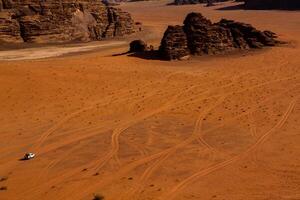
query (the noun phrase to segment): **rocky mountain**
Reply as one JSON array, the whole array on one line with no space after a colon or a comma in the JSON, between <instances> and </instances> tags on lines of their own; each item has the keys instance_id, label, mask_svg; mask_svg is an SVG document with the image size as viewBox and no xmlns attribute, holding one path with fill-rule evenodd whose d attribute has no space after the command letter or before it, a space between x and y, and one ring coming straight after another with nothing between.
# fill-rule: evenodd
<instances>
[{"instance_id":1,"label":"rocky mountain","mask_svg":"<svg viewBox=\"0 0 300 200\"><path fill-rule=\"evenodd\" d=\"M298 0L245 0L245 8L248 9L282 9L295 10L300 9L300 1Z\"/></svg>"},{"instance_id":2,"label":"rocky mountain","mask_svg":"<svg viewBox=\"0 0 300 200\"><path fill-rule=\"evenodd\" d=\"M99 40L106 38L121 36L135 32L137 28L129 13L122 11L122 10L105 5L101 0L0 0L0 39L1 43L5 42L12 43L30 42L31 43L55 43L60 42L83 41Z\"/></svg>"},{"instance_id":3,"label":"rocky mountain","mask_svg":"<svg viewBox=\"0 0 300 200\"><path fill-rule=\"evenodd\" d=\"M189 13L186 18L183 26L169 26L165 32L160 45L159 53L162 58L168 60L179 59L191 55L207 55L224 54L224 53L236 50L242 50L254 48L261 48L265 46L273 46L278 43L276 36L272 31L259 31L249 24L223 19L217 23L213 23L204 17L199 13Z\"/></svg>"}]
</instances>

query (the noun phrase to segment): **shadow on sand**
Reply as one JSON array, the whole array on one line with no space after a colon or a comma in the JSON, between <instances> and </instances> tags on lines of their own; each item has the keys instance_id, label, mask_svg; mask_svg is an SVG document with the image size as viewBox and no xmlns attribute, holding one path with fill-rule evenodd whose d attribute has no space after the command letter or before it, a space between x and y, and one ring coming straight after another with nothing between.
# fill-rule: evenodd
<instances>
[{"instance_id":1,"label":"shadow on sand","mask_svg":"<svg viewBox=\"0 0 300 200\"><path fill-rule=\"evenodd\" d=\"M126 55L130 57L135 57L147 60L159 60L164 61L159 55L159 51L157 50L150 50L152 51L138 52L127 52L111 55L114 56L121 56Z\"/></svg>"},{"instance_id":2,"label":"shadow on sand","mask_svg":"<svg viewBox=\"0 0 300 200\"><path fill-rule=\"evenodd\" d=\"M244 4L240 4L236 5L229 6L218 8L215 10L223 11L238 10L244 10L245 9Z\"/></svg>"},{"instance_id":3,"label":"shadow on sand","mask_svg":"<svg viewBox=\"0 0 300 200\"><path fill-rule=\"evenodd\" d=\"M296 7L294 8L285 7L283 8L279 8L273 7L275 8L269 7L253 8L246 8L244 4L240 4L236 5L229 6L218 8L215 10L223 11L240 10L278 10L293 11L297 11L297 10L299 11L300 9Z\"/></svg>"}]
</instances>

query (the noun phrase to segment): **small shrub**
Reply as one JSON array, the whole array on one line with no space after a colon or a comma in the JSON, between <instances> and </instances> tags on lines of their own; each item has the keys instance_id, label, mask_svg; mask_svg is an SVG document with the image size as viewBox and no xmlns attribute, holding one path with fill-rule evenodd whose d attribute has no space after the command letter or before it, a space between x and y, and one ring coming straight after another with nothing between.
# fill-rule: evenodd
<instances>
[{"instance_id":1,"label":"small shrub","mask_svg":"<svg viewBox=\"0 0 300 200\"><path fill-rule=\"evenodd\" d=\"M9 178L5 177L1 177L0 179L0 183L1 182L5 181Z\"/></svg>"},{"instance_id":2,"label":"small shrub","mask_svg":"<svg viewBox=\"0 0 300 200\"><path fill-rule=\"evenodd\" d=\"M0 186L0 190L7 190L7 187L6 186L2 186L1 188Z\"/></svg>"},{"instance_id":3,"label":"small shrub","mask_svg":"<svg viewBox=\"0 0 300 200\"><path fill-rule=\"evenodd\" d=\"M94 196L93 200L104 200L104 196L103 196L99 194L94 194Z\"/></svg>"},{"instance_id":4,"label":"small shrub","mask_svg":"<svg viewBox=\"0 0 300 200\"><path fill-rule=\"evenodd\" d=\"M94 174L94 176L98 176L100 174L98 172Z\"/></svg>"}]
</instances>

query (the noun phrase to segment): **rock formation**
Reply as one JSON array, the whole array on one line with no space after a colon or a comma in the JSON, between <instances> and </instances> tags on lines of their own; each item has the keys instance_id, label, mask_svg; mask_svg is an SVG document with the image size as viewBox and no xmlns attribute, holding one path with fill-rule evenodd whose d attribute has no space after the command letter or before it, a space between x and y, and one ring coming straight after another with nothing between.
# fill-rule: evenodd
<instances>
[{"instance_id":1,"label":"rock formation","mask_svg":"<svg viewBox=\"0 0 300 200\"><path fill-rule=\"evenodd\" d=\"M213 23L204 17L199 13L189 13L184 21L184 26L169 26L165 32L161 42L159 51L162 58L167 60L180 59L188 55L210 55L221 54L239 49L261 48L265 46L274 46L277 42L275 39L276 35L270 31L265 31L263 32L256 29L251 25L224 19L217 23Z\"/></svg>"},{"instance_id":2,"label":"rock formation","mask_svg":"<svg viewBox=\"0 0 300 200\"><path fill-rule=\"evenodd\" d=\"M180 59L183 57L187 56L191 53L188 47L187 35L186 35L182 26L169 26L165 32L163 37L161 43L159 51L161 57L167 60Z\"/></svg>"},{"instance_id":3,"label":"rock formation","mask_svg":"<svg viewBox=\"0 0 300 200\"><path fill-rule=\"evenodd\" d=\"M148 48L147 43L142 40L136 40L132 41L129 45L130 47L129 52L143 52L147 50Z\"/></svg>"},{"instance_id":4,"label":"rock formation","mask_svg":"<svg viewBox=\"0 0 300 200\"><path fill-rule=\"evenodd\" d=\"M123 11L117 8L110 7L106 5L100 0L0 0L0 42L16 43L19 42L44 43L99 40L133 33L136 29L135 25L129 13Z\"/></svg>"},{"instance_id":5,"label":"rock formation","mask_svg":"<svg viewBox=\"0 0 300 200\"><path fill-rule=\"evenodd\" d=\"M245 8L248 9L282 9L295 10L300 9L300 1L298 0L245 0Z\"/></svg>"}]
</instances>

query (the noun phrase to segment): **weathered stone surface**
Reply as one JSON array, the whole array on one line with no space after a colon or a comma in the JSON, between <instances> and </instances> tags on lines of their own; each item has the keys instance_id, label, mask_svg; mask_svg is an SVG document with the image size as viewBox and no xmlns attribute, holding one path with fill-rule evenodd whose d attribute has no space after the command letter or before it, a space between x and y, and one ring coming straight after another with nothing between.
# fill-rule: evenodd
<instances>
[{"instance_id":1,"label":"weathered stone surface","mask_svg":"<svg viewBox=\"0 0 300 200\"><path fill-rule=\"evenodd\" d=\"M0 10L0 18L1 22L0 29L0 41L5 42L20 42L20 41L36 43L43 43L99 40L104 38L108 38L130 34L136 31L135 25L129 13L123 11L117 8L110 7L106 5L100 0L50 0L46 1L34 0L0 0L1 4Z\"/></svg>"},{"instance_id":2,"label":"weathered stone surface","mask_svg":"<svg viewBox=\"0 0 300 200\"><path fill-rule=\"evenodd\" d=\"M161 43L159 51L162 58L169 60L180 59L190 54L189 47L188 49L188 44L186 35L182 26L169 26L165 32L163 37Z\"/></svg>"},{"instance_id":3,"label":"weathered stone surface","mask_svg":"<svg viewBox=\"0 0 300 200\"><path fill-rule=\"evenodd\" d=\"M274 39L276 36L276 34L270 31L259 31L249 24L242 23L231 20L222 19L219 23L215 24L225 28L231 32L232 36L232 40L235 48L245 49L252 48L260 48L264 46L273 46L278 42Z\"/></svg>"},{"instance_id":4,"label":"weathered stone surface","mask_svg":"<svg viewBox=\"0 0 300 200\"><path fill-rule=\"evenodd\" d=\"M277 42L274 38L276 37L275 33L268 31L260 31L248 24L233 21L224 19L217 23L213 23L204 17L199 13L189 13L184 21L184 26L169 26L165 33L160 45L160 54L162 58L169 60L176 59L180 59L180 58L190 54L195 55L208 55L223 54L238 49L261 48L265 46L274 46Z\"/></svg>"},{"instance_id":5,"label":"weathered stone surface","mask_svg":"<svg viewBox=\"0 0 300 200\"><path fill-rule=\"evenodd\" d=\"M248 9L281 9L296 10L300 9L300 1L298 0L245 0L245 8Z\"/></svg>"},{"instance_id":6,"label":"weathered stone surface","mask_svg":"<svg viewBox=\"0 0 300 200\"><path fill-rule=\"evenodd\" d=\"M223 52L231 50L234 48L231 34L230 30L216 24L212 24L212 22L208 20L198 13L191 13L187 15L187 16L184 22L184 29L187 36L188 42L188 46L192 54L198 55L207 54L211 55L212 54L216 54L219 52Z\"/></svg>"},{"instance_id":7,"label":"weathered stone surface","mask_svg":"<svg viewBox=\"0 0 300 200\"><path fill-rule=\"evenodd\" d=\"M23 42L23 41L20 35L20 26L17 20L13 18L13 14L9 12L5 11L7 12L0 12L0 41L3 40L9 42L13 42L18 43Z\"/></svg>"}]
</instances>

